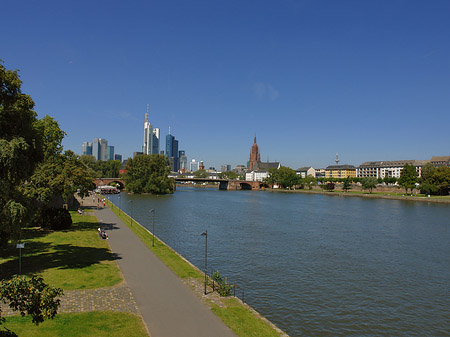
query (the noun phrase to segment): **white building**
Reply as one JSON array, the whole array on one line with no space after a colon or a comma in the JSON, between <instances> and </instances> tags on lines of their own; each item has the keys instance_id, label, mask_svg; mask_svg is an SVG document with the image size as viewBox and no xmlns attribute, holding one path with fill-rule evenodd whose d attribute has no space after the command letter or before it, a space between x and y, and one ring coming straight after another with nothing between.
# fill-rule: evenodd
<instances>
[{"instance_id":1,"label":"white building","mask_svg":"<svg viewBox=\"0 0 450 337\"><path fill-rule=\"evenodd\" d=\"M405 164L413 165L415 167L419 177L421 177L421 169L425 164L431 162L428 160L400 160L396 161L383 161L365 162L360 165L357 169L357 177L369 177L382 178L389 177L400 178L401 172Z\"/></svg>"},{"instance_id":2,"label":"white building","mask_svg":"<svg viewBox=\"0 0 450 337\"><path fill-rule=\"evenodd\" d=\"M263 182L263 180L269 176L269 172L266 170L253 170L255 171L248 172L246 173L245 178L246 181L256 181Z\"/></svg>"},{"instance_id":3,"label":"white building","mask_svg":"<svg viewBox=\"0 0 450 337\"><path fill-rule=\"evenodd\" d=\"M306 178L304 177L309 176L316 177L316 170L312 167L301 167L303 168L299 168L296 170L296 174L301 176L301 178Z\"/></svg>"},{"instance_id":4,"label":"white building","mask_svg":"<svg viewBox=\"0 0 450 337\"><path fill-rule=\"evenodd\" d=\"M190 163L190 164L189 168L191 172L195 172L199 170L199 162L198 162L194 159L192 159Z\"/></svg>"},{"instance_id":5,"label":"white building","mask_svg":"<svg viewBox=\"0 0 450 337\"><path fill-rule=\"evenodd\" d=\"M160 132L159 128L157 128L153 127L149 121L148 116L149 118L149 107L147 104L147 112L145 113L144 130L144 136L143 153L151 155L152 154L159 154L160 144Z\"/></svg>"}]
</instances>

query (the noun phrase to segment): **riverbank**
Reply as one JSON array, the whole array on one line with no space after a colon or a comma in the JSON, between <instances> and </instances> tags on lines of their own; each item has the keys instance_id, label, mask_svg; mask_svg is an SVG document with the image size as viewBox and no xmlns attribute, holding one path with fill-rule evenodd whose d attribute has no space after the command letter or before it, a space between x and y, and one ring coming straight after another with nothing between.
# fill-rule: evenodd
<instances>
[{"instance_id":1,"label":"riverbank","mask_svg":"<svg viewBox=\"0 0 450 337\"><path fill-rule=\"evenodd\" d=\"M375 199L388 199L395 200L412 201L433 203L437 203L450 204L450 196L433 196L429 197L425 196L407 195L392 195L388 193L383 193L383 194L375 192L371 193L355 191L343 192L345 191L329 191L309 190L299 189L295 190L277 189L270 189L268 188L263 190L267 192L282 193L293 193L312 194L316 194L334 196L355 197Z\"/></svg>"},{"instance_id":2,"label":"riverbank","mask_svg":"<svg viewBox=\"0 0 450 337\"><path fill-rule=\"evenodd\" d=\"M240 299L236 297L220 297L208 283L207 294L204 294L204 276L203 272L165 243L155 236L153 245L153 234L110 201L106 200L110 209L145 245L149 251L153 252L165 265L170 268L173 272L193 293L199 300L232 330L237 335L241 337L262 336L286 336L288 335L259 313Z\"/></svg>"}]
</instances>

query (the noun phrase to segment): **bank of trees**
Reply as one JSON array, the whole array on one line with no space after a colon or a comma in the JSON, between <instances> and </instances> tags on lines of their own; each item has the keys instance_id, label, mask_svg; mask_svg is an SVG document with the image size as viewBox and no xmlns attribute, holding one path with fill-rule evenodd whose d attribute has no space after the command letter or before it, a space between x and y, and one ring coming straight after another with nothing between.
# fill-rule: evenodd
<instances>
[{"instance_id":1,"label":"bank of trees","mask_svg":"<svg viewBox=\"0 0 450 337\"><path fill-rule=\"evenodd\" d=\"M158 154L149 155L143 154L144 155L139 155L132 159L128 159L126 167L127 172L124 177L127 188L127 190L133 193L143 193L164 194L173 193L175 189L175 180L168 177L170 170L166 156Z\"/></svg>"},{"instance_id":2,"label":"bank of trees","mask_svg":"<svg viewBox=\"0 0 450 337\"><path fill-rule=\"evenodd\" d=\"M68 202L76 191L83 197L93 185L92 180L87 171L86 167L72 151L63 152L62 141L66 133L61 130L56 120L49 116L38 120L32 98L21 91L21 81L16 71L6 69L0 59L0 216L0 248L9 244L14 244L22 238L22 229L33 223L34 217L38 210L55 206L62 207L62 202ZM32 280L19 278L4 280L0 285L0 298L11 303L22 313L30 313L38 322L47 317L53 317L55 312L52 308L54 298L59 292L44 293L49 289L41 279ZM46 294L45 300L39 296Z\"/></svg>"},{"instance_id":3,"label":"bank of trees","mask_svg":"<svg viewBox=\"0 0 450 337\"><path fill-rule=\"evenodd\" d=\"M431 163L427 163L422 169L422 172L420 182L420 189L423 193L427 194L444 195L448 195L450 190L450 168L446 166L434 167Z\"/></svg>"},{"instance_id":4,"label":"bank of trees","mask_svg":"<svg viewBox=\"0 0 450 337\"><path fill-rule=\"evenodd\" d=\"M121 167L122 163L120 160L114 160L104 161L96 160L94 156L88 155L81 155L80 159L87 167L90 175L95 178L115 178L119 177L119 171Z\"/></svg>"}]
</instances>

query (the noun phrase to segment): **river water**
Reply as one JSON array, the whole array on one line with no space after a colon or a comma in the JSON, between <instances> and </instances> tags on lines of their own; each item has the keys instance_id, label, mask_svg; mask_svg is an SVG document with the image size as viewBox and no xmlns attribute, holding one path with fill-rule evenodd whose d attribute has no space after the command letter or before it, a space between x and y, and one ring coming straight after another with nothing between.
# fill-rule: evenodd
<instances>
[{"instance_id":1,"label":"river water","mask_svg":"<svg viewBox=\"0 0 450 337\"><path fill-rule=\"evenodd\" d=\"M276 193L257 191L223 191L208 189L181 187L172 195L159 196L145 195L114 195L109 198L151 231L151 209L155 209L155 234L198 267L203 270L205 239L200 233L208 229L208 266L244 288L245 301L291 336L450 336L450 205L390 200L355 198L321 195Z\"/></svg>"}]
</instances>

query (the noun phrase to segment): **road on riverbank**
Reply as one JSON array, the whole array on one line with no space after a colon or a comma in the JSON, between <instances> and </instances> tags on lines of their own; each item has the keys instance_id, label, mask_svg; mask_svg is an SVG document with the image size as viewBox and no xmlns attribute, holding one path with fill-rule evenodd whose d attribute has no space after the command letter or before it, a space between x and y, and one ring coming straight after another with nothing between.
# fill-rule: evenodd
<instances>
[{"instance_id":1,"label":"road on riverbank","mask_svg":"<svg viewBox=\"0 0 450 337\"><path fill-rule=\"evenodd\" d=\"M109 208L94 210L97 218L109 236L109 242L112 252L118 256L117 262L133 294L145 322L152 337L175 337L182 336L187 337L236 336L218 317L214 315L176 275L147 248L144 244ZM88 206L89 198L85 198L83 206Z\"/></svg>"}]
</instances>

